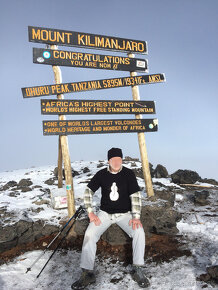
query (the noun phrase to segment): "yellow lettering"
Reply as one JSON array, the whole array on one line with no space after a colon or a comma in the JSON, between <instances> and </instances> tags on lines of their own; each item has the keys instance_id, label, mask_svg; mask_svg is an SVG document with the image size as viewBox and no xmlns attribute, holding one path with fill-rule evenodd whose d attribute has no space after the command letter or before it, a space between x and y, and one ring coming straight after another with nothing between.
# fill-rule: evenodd
<instances>
[{"instance_id":1,"label":"yellow lettering","mask_svg":"<svg viewBox=\"0 0 218 290\"><path fill-rule=\"evenodd\" d=\"M118 40L111 39L111 47L114 48L114 46L117 50L118 48Z\"/></svg>"},{"instance_id":2,"label":"yellow lettering","mask_svg":"<svg viewBox=\"0 0 218 290\"><path fill-rule=\"evenodd\" d=\"M48 39L48 31L46 30L41 30L41 40L47 41Z\"/></svg>"},{"instance_id":3,"label":"yellow lettering","mask_svg":"<svg viewBox=\"0 0 218 290\"><path fill-rule=\"evenodd\" d=\"M82 53L78 53L78 60L82 60L83 58L83 54Z\"/></svg>"},{"instance_id":4,"label":"yellow lettering","mask_svg":"<svg viewBox=\"0 0 218 290\"><path fill-rule=\"evenodd\" d=\"M64 57L67 59L71 59L73 55L73 54L70 53L72 52L65 52L66 56Z\"/></svg>"},{"instance_id":5,"label":"yellow lettering","mask_svg":"<svg viewBox=\"0 0 218 290\"><path fill-rule=\"evenodd\" d=\"M82 35L78 34L78 44L82 44L85 45L83 38L84 38L84 35Z\"/></svg>"},{"instance_id":6,"label":"yellow lettering","mask_svg":"<svg viewBox=\"0 0 218 290\"><path fill-rule=\"evenodd\" d=\"M64 85L64 91L65 93L70 92L69 87L68 89L68 84L64 84L63 87Z\"/></svg>"},{"instance_id":7,"label":"yellow lettering","mask_svg":"<svg viewBox=\"0 0 218 290\"><path fill-rule=\"evenodd\" d=\"M56 89L56 85L53 85L51 86L52 94L54 94Z\"/></svg>"},{"instance_id":8,"label":"yellow lettering","mask_svg":"<svg viewBox=\"0 0 218 290\"><path fill-rule=\"evenodd\" d=\"M59 58L59 51L53 51L53 57L55 58Z\"/></svg>"},{"instance_id":9,"label":"yellow lettering","mask_svg":"<svg viewBox=\"0 0 218 290\"><path fill-rule=\"evenodd\" d=\"M110 41L107 37L105 43L105 49L107 47L111 48L111 46Z\"/></svg>"},{"instance_id":10,"label":"yellow lettering","mask_svg":"<svg viewBox=\"0 0 218 290\"><path fill-rule=\"evenodd\" d=\"M61 36L60 32L57 32L57 40L59 43L60 39L62 43L65 43L65 35L63 31Z\"/></svg>"},{"instance_id":11,"label":"yellow lettering","mask_svg":"<svg viewBox=\"0 0 218 290\"><path fill-rule=\"evenodd\" d=\"M67 43L70 43L70 35L72 35L72 33L67 33L66 31L67 39Z\"/></svg>"},{"instance_id":12,"label":"yellow lettering","mask_svg":"<svg viewBox=\"0 0 218 290\"><path fill-rule=\"evenodd\" d=\"M32 39L39 39L40 41L40 31L38 28L37 32L37 34L34 28L32 28Z\"/></svg>"},{"instance_id":13,"label":"yellow lettering","mask_svg":"<svg viewBox=\"0 0 218 290\"><path fill-rule=\"evenodd\" d=\"M125 41L123 39L123 46L122 48L119 44L119 49L124 50L125 48Z\"/></svg>"},{"instance_id":14,"label":"yellow lettering","mask_svg":"<svg viewBox=\"0 0 218 290\"><path fill-rule=\"evenodd\" d=\"M151 75L153 76L149 76L149 82L160 82L161 81L160 76L161 75Z\"/></svg>"},{"instance_id":15,"label":"yellow lettering","mask_svg":"<svg viewBox=\"0 0 218 290\"><path fill-rule=\"evenodd\" d=\"M93 46L95 46L95 43L91 43L91 38L88 34L87 39L88 37L88 45Z\"/></svg>"},{"instance_id":16,"label":"yellow lettering","mask_svg":"<svg viewBox=\"0 0 218 290\"><path fill-rule=\"evenodd\" d=\"M137 43L136 42L132 42L132 49L133 51L137 51Z\"/></svg>"},{"instance_id":17,"label":"yellow lettering","mask_svg":"<svg viewBox=\"0 0 218 290\"><path fill-rule=\"evenodd\" d=\"M102 37L103 38L97 37L96 36L97 40L97 46L100 47L105 47L104 42L104 38Z\"/></svg>"},{"instance_id":18,"label":"yellow lettering","mask_svg":"<svg viewBox=\"0 0 218 290\"><path fill-rule=\"evenodd\" d=\"M138 43L138 51L143 52L145 51L144 44L142 43Z\"/></svg>"}]
</instances>

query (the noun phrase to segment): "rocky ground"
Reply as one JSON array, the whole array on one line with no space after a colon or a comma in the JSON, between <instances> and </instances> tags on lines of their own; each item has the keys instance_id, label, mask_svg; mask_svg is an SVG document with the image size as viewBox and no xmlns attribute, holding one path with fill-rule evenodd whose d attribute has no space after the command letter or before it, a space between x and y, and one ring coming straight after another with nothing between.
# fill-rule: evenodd
<instances>
[{"instance_id":1,"label":"rocky ground","mask_svg":"<svg viewBox=\"0 0 218 290\"><path fill-rule=\"evenodd\" d=\"M195 172L186 170L178 170L170 176L164 166L158 165L154 170L151 164L150 168L156 197L148 198L144 189L143 178L140 161L126 156L124 165L134 170L143 194L142 222L146 233L146 261L150 265L152 276L154 263L164 271L164 263L177 264L180 259L186 258L195 270L195 280L194 287L213 289L217 285L218 245L218 214L217 203L218 184L215 180L203 179ZM0 173L0 213L1 217L0 226L0 262L2 271L15 260L18 255L24 254L28 251L44 249L66 221L67 209L56 210L52 208L51 200L52 194L65 195L65 188L57 190L57 171L53 166L48 167ZM99 262L103 256L107 265L107 259L112 259L122 267L131 263L131 240L114 224L102 237L98 244ZM73 171L76 203L77 207L82 203L82 197L84 189L91 176L105 165L105 161L89 162L83 162L72 163ZM88 223L87 214L84 215L78 220L74 229L62 245L61 249L72 249L76 251L80 250L83 236ZM118 289L123 280L115 277L116 287L106 289ZM97 192L94 201L97 210L101 193ZM154 278L153 289L157 289ZM175 287L165 289L180 289ZM181 288L185 289L197 289L195 288Z\"/></svg>"}]
</instances>

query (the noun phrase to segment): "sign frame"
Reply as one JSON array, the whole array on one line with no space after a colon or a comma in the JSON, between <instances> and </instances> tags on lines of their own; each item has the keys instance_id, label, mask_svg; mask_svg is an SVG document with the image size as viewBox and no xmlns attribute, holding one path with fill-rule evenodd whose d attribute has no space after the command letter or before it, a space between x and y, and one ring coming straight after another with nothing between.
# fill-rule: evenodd
<instances>
[{"instance_id":1,"label":"sign frame","mask_svg":"<svg viewBox=\"0 0 218 290\"><path fill-rule=\"evenodd\" d=\"M64 30L49 28L30 26L28 26L28 30L29 42L43 43L52 45L73 46L82 48L97 49L101 49L106 50L123 52L128 53L147 54L147 42L145 41L136 40L117 37L95 34L79 32Z\"/></svg>"},{"instance_id":2,"label":"sign frame","mask_svg":"<svg viewBox=\"0 0 218 290\"><path fill-rule=\"evenodd\" d=\"M81 68L85 68L100 69L118 71L131 71L148 72L148 61L145 59L133 58L113 55L91 54L93 53L80 52L61 50L53 49L33 48L33 63L37 64L52 65L72 67Z\"/></svg>"},{"instance_id":3,"label":"sign frame","mask_svg":"<svg viewBox=\"0 0 218 290\"><path fill-rule=\"evenodd\" d=\"M81 100L70 100L62 99L64 100L52 99L41 99L41 115L58 115L62 114L67 115L98 115L103 114L107 115L112 114L156 114L155 101L146 101L114 100L90 100L85 99Z\"/></svg>"},{"instance_id":4,"label":"sign frame","mask_svg":"<svg viewBox=\"0 0 218 290\"><path fill-rule=\"evenodd\" d=\"M69 135L94 134L122 133L148 132L156 132L158 129L158 119L154 119L110 119L112 120L107 119L103 119L88 120L90 119L82 120L62 120L64 121L56 120L48 120L42 122L43 126L43 136L56 135L64 136ZM47 131L50 126L50 132Z\"/></svg>"},{"instance_id":5,"label":"sign frame","mask_svg":"<svg viewBox=\"0 0 218 290\"><path fill-rule=\"evenodd\" d=\"M32 87L25 87L21 89L24 98L38 97L63 94L80 92L85 91L89 91L96 90L113 88L122 87L134 86L146 84L161 83L166 81L165 74L150 74L148 75L141 75L126 77L114 78L89 81L74 82L49 85L36 86Z\"/></svg>"}]
</instances>

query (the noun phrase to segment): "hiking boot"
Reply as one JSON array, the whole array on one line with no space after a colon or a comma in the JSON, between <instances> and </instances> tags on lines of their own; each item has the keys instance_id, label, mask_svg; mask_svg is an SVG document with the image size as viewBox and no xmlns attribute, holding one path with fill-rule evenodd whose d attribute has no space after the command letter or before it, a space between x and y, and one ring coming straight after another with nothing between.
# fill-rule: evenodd
<instances>
[{"instance_id":1,"label":"hiking boot","mask_svg":"<svg viewBox=\"0 0 218 290\"><path fill-rule=\"evenodd\" d=\"M84 269L79 280L73 283L71 286L72 289L86 289L84 288L91 284L96 282L95 273L94 275L93 271L86 270Z\"/></svg>"},{"instance_id":2,"label":"hiking boot","mask_svg":"<svg viewBox=\"0 0 218 290\"><path fill-rule=\"evenodd\" d=\"M142 266L136 266L134 264L132 270L131 275L134 281L136 281L141 288L146 288L150 285L149 281L146 276L144 271L144 267Z\"/></svg>"}]
</instances>

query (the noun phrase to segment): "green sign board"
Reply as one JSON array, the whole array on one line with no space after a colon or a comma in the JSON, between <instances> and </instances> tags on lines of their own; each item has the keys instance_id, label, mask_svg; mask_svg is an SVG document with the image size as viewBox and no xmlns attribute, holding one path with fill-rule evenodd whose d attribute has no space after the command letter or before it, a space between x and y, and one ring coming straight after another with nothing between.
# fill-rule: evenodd
<instances>
[{"instance_id":1,"label":"green sign board","mask_svg":"<svg viewBox=\"0 0 218 290\"><path fill-rule=\"evenodd\" d=\"M110 36L100 35L96 34L84 33L72 31L55 29L29 26L28 28L29 40L31 42L42 43L54 45L72 46L86 48L106 50L116 51L123 52L147 54L147 43L144 41L128 39Z\"/></svg>"},{"instance_id":2,"label":"green sign board","mask_svg":"<svg viewBox=\"0 0 218 290\"><path fill-rule=\"evenodd\" d=\"M55 65L82 68L103 69L107 70L130 71L132 72L135 71L147 72L147 60L135 58L108 55L104 55L87 53L70 51L58 50L47 49L37 48L33 48L33 62L37 64Z\"/></svg>"},{"instance_id":3,"label":"green sign board","mask_svg":"<svg viewBox=\"0 0 218 290\"><path fill-rule=\"evenodd\" d=\"M95 114L155 114L155 101L125 101L115 100L111 101L107 100L73 100L41 99L41 113L46 115L69 114L88 114L86 115Z\"/></svg>"},{"instance_id":4,"label":"green sign board","mask_svg":"<svg viewBox=\"0 0 218 290\"><path fill-rule=\"evenodd\" d=\"M22 93L24 98L37 97L53 95L72 93L86 91L114 88L141 85L147 84L160 83L165 82L165 74L153 74L151 75L141 75L130 77L124 77L108 79L97 80L89 81L75 82L59 84L50 85L46 85L31 87L22 88Z\"/></svg>"},{"instance_id":5,"label":"green sign board","mask_svg":"<svg viewBox=\"0 0 218 290\"><path fill-rule=\"evenodd\" d=\"M47 121L43 121L43 135L64 135L85 134L95 134L122 133L145 132L152 132L157 131L158 127L158 119L119 119L107 120L64 120L62 121L58 120Z\"/></svg>"}]
</instances>

